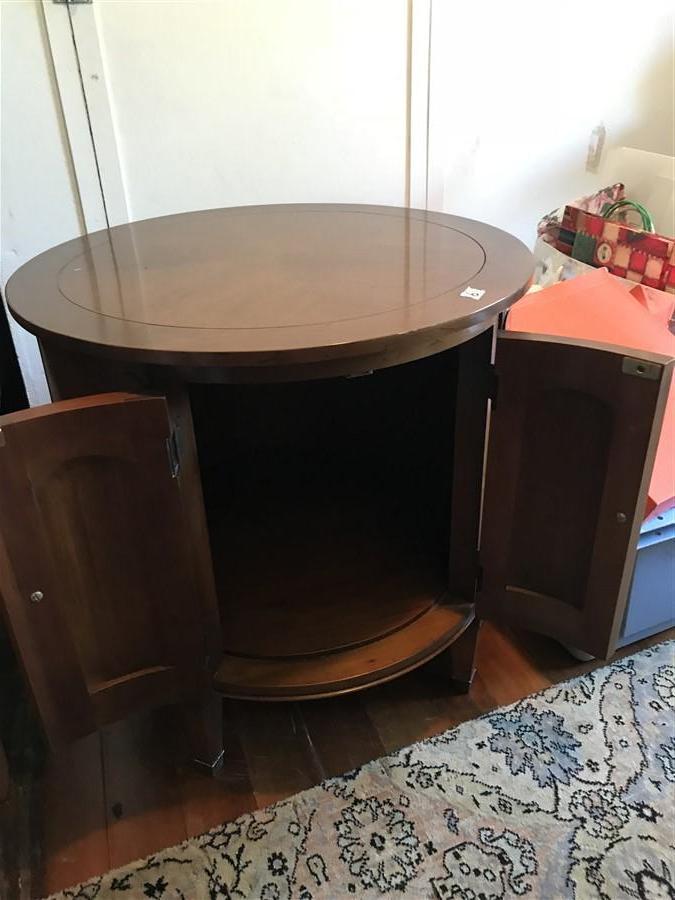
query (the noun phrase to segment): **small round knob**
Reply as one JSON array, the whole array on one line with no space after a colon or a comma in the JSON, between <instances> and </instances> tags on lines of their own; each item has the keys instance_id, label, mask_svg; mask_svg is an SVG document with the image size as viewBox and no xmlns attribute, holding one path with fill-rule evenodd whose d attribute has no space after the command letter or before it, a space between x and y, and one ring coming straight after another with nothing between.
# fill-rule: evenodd
<instances>
[{"instance_id":1,"label":"small round knob","mask_svg":"<svg viewBox=\"0 0 675 900\"><path fill-rule=\"evenodd\" d=\"M625 524L627 520L627 517L625 513L621 512L617 512L616 517L616 521L620 524Z\"/></svg>"},{"instance_id":2,"label":"small round knob","mask_svg":"<svg viewBox=\"0 0 675 900\"><path fill-rule=\"evenodd\" d=\"M30 593L30 600L34 603L38 603L42 601L44 596L43 592L39 590Z\"/></svg>"}]
</instances>

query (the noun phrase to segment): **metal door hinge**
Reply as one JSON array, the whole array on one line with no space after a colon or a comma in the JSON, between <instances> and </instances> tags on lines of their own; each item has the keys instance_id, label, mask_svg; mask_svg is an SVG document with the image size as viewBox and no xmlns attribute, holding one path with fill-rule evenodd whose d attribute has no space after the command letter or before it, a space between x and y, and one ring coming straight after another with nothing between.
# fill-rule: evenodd
<instances>
[{"instance_id":1,"label":"metal door hinge","mask_svg":"<svg viewBox=\"0 0 675 900\"><path fill-rule=\"evenodd\" d=\"M622 373L649 380L658 380L662 371L662 366L658 364L639 359L628 357L624 357L622 361Z\"/></svg>"},{"instance_id":2,"label":"metal door hinge","mask_svg":"<svg viewBox=\"0 0 675 900\"><path fill-rule=\"evenodd\" d=\"M174 429L166 440L167 455L168 457L170 474L172 478L177 478L180 473L180 459L179 446L177 436L177 431Z\"/></svg>"}]
</instances>

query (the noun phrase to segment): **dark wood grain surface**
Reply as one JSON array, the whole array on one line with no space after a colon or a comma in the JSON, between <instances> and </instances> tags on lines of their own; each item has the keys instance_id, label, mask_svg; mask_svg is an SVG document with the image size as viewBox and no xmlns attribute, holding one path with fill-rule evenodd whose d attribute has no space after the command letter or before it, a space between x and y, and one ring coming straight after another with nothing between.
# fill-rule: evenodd
<instances>
[{"instance_id":1,"label":"dark wood grain surface","mask_svg":"<svg viewBox=\"0 0 675 900\"><path fill-rule=\"evenodd\" d=\"M496 359L499 382L496 406L492 416L486 476L481 555L484 577L478 605L480 616L533 628L599 657L610 657L616 645L631 584L640 528L644 518L649 483L673 369L672 358L580 341L509 332L498 337Z\"/></svg>"},{"instance_id":2,"label":"dark wood grain surface","mask_svg":"<svg viewBox=\"0 0 675 900\"><path fill-rule=\"evenodd\" d=\"M0 510L0 579L7 622L50 741L74 739L140 707L170 702L200 691L208 679L204 660L214 640L210 618L212 598L199 590L200 581L194 577L191 540L179 478L172 478L165 445L171 426L165 398L112 394L64 401L0 417L0 484L3 500Z\"/></svg>"},{"instance_id":3,"label":"dark wood grain surface","mask_svg":"<svg viewBox=\"0 0 675 900\"><path fill-rule=\"evenodd\" d=\"M392 679L432 659L461 637L474 620L474 605L451 604L451 597L445 602L438 602L412 621L389 634L340 651L296 657L252 658L226 653L214 675L214 687L227 696L235 698L278 700L297 698L315 698L349 692Z\"/></svg>"},{"instance_id":4,"label":"dark wood grain surface","mask_svg":"<svg viewBox=\"0 0 675 900\"><path fill-rule=\"evenodd\" d=\"M20 268L7 285L8 305L16 318L39 337L58 339L72 347L144 362L199 366L270 367L366 356L403 357L422 356L457 343L481 323L489 321L524 292L532 272L532 255L518 239L488 225L439 213L391 207L322 204L231 208L181 214L132 223L78 238L47 251ZM468 285L482 293L475 299L460 295Z\"/></svg>"}]
</instances>

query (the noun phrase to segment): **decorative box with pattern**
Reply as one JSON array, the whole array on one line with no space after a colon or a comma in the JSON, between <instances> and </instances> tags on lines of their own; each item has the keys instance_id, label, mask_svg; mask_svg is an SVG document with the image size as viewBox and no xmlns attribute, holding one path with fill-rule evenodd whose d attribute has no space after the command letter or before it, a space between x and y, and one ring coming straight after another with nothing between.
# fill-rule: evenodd
<instances>
[{"instance_id":1,"label":"decorative box with pattern","mask_svg":"<svg viewBox=\"0 0 675 900\"><path fill-rule=\"evenodd\" d=\"M556 248L578 260L596 266L603 266L617 276L658 289L675 293L675 239L649 233L622 223L567 205L565 209L559 233L555 244Z\"/></svg>"}]
</instances>

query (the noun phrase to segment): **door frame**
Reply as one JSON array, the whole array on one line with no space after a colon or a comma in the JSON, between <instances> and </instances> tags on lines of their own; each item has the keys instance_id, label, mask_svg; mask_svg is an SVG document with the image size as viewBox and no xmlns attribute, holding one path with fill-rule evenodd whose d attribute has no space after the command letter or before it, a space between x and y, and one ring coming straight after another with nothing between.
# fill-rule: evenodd
<instances>
[{"instance_id":1,"label":"door frame","mask_svg":"<svg viewBox=\"0 0 675 900\"><path fill-rule=\"evenodd\" d=\"M128 222L128 200L125 187L98 25L97 4L56 3L52 0L41 0L41 9L55 74L64 126L69 146L85 225L88 232Z\"/></svg>"},{"instance_id":2,"label":"door frame","mask_svg":"<svg viewBox=\"0 0 675 900\"><path fill-rule=\"evenodd\" d=\"M56 79L66 135L69 143L86 229L92 231L128 222L130 204L126 188L108 76L103 49L97 0L89 3L56 2L52 0L41 0L41 9ZM407 89L404 101L406 110L405 193L407 206L426 209L428 205L429 97L430 56L433 0L407 0L407 46L401 50L407 54Z\"/></svg>"}]
</instances>

